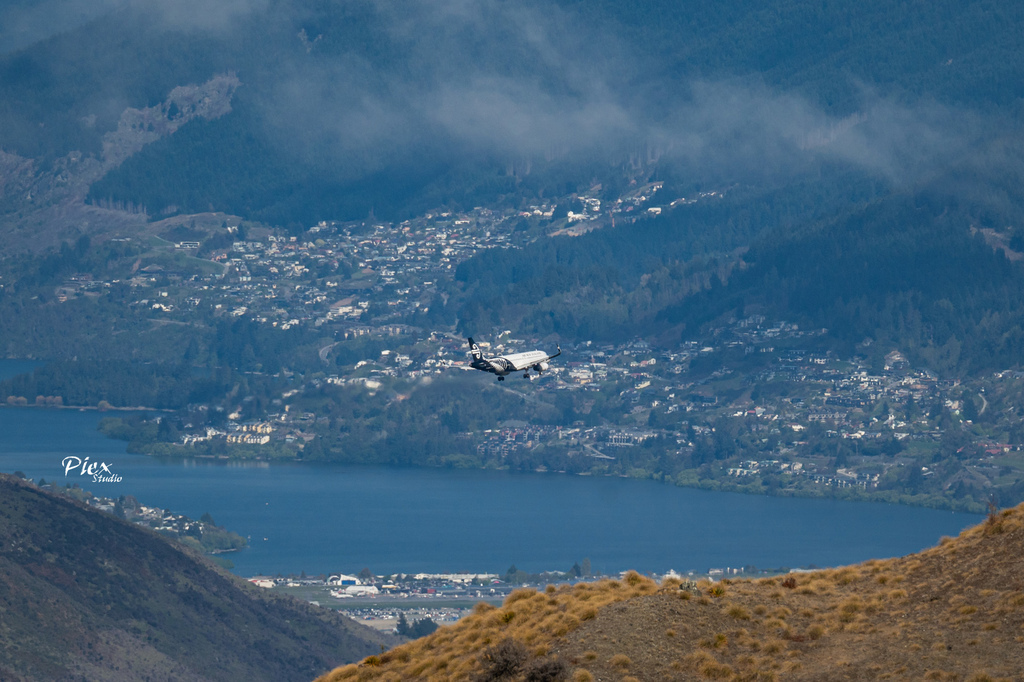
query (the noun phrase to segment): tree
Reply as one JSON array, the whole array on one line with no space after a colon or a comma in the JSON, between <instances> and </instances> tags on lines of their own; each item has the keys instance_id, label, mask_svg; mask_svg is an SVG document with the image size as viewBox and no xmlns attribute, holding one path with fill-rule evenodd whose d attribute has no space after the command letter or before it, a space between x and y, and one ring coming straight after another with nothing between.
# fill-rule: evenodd
<instances>
[{"instance_id":1,"label":"tree","mask_svg":"<svg viewBox=\"0 0 1024 682\"><path fill-rule=\"evenodd\" d=\"M422 619L416 620L410 628L411 636L417 638L428 636L438 629L438 624L428 617Z\"/></svg>"},{"instance_id":2,"label":"tree","mask_svg":"<svg viewBox=\"0 0 1024 682\"><path fill-rule=\"evenodd\" d=\"M211 526L217 526L212 516L209 512L205 512L201 517L200 520L202 523L207 524Z\"/></svg>"},{"instance_id":3,"label":"tree","mask_svg":"<svg viewBox=\"0 0 1024 682\"><path fill-rule=\"evenodd\" d=\"M403 611L400 615L396 629L398 635L403 636L409 636L410 628L409 624Z\"/></svg>"},{"instance_id":4,"label":"tree","mask_svg":"<svg viewBox=\"0 0 1024 682\"><path fill-rule=\"evenodd\" d=\"M919 413L916 402L914 399L913 395L910 395L907 400L905 408L905 419L908 421L912 421L918 417Z\"/></svg>"},{"instance_id":5,"label":"tree","mask_svg":"<svg viewBox=\"0 0 1024 682\"><path fill-rule=\"evenodd\" d=\"M365 583L369 583L373 581L375 577L373 573L367 568L363 568L357 576L361 582Z\"/></svg>"},{"instance_id":6,"label":"tree","mask_svg":"<svg viewBox=\"0 0 1024 682\"><path fill-rule=\"evenodd\" d=\"M400 614L398 623L396 627L396 631L398 635L411 638L418 638L426 636L437 630L439 626L430 617L417 620L410 625L404 613Z\"/></svg>"},{"instance_id":7,"label":"tree","mask_svg":"<svg viewBox=\"0 0 1024 682\"><path fill-rule=\"evenodd\" d=\"M972 396L968 391L964 391L962 398L962 402L963 406L961 414L964 419L975 423L978 419L978 408Z\"/></svg>"},{"instance_id":8,"label":"tree","mask_svg":"<svg viewBox=\"0 0 1024 682\"><path fill-rule=\"evenodd\" d=\"M168 417L164 417L159 420L157 432L157 437L160 442L175 442L179 439L180 435L178 431L171 422Z\"/></svg>"},{"instance_id":9,"label":"tree","mask_svg":"<svg viewBox=\"0 0 1024 682\"><path fill-rule=\"evenodd\" d=\"M589 558L584 558L581 565L582 577L592 577L592 571L591 562Z\"/></svg>"}]
</instances>

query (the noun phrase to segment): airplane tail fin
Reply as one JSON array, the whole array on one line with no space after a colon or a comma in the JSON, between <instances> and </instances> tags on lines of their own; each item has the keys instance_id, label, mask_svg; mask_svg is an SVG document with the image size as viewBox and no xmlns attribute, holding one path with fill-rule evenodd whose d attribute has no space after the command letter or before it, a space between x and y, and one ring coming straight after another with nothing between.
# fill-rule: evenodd
<instances>
[{"instance_id":1,"label":"airplane tail fin","mask_svg":"<svg viewBox=\"0 0 1024 682\"><path fill-rule=\"evenodd\" d=\"M482 358L482 352L479 347L475 342L472 337L468 337L469 344L472 355L474 360L478 360Z\"/></svg>"}]
</instances>

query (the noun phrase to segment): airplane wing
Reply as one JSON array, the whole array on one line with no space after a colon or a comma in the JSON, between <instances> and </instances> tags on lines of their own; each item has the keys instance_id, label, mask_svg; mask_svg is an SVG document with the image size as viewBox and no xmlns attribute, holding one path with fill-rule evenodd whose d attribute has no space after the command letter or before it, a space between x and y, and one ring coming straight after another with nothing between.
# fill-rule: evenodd
<instances>
[{"instance_id":1,"label":"airplane wing","mask_svg":"<svg viewBox=\"0 0 1024 682\"><path fill-rule=\"evenodd\" d=\"M511 364L515 371L524 370L540 362L548 360L549 356L542 351L530 351L530 352L511 354L502 357Z\"/></svg>"}]
</instances>

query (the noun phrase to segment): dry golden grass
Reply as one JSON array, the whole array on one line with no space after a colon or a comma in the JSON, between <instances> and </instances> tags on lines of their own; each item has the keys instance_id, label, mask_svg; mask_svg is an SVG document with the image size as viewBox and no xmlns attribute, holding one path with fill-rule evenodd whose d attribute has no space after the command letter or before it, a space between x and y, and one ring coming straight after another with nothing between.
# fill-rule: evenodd
<instances>
[{"instance_id":1,"label":"dry golden grass","mask_svg":"<svg viewBox=\"0 0 1024 682\"><path fill-rule=\"evenodd\" d=\"M922 553L898 559L868 561L861 565L752 581L738 580L692 584L667 579L661 586L631 571L621 581L514 591L500 608L478 605L471 616L428 637L326 674L321 680L470 680L482 670L481 655L488 648L509 637L523 644L531 657L563 660L572 667L568 678L575 681L639 679L770 680L871 679L984 680L1021 679L1024 662L1024 586L1017 557L1024 555L1024 506L1005 511Z\"/></svg>"},{"instance_id":2,"label":"dry golden grass","mask_svg":"<svg viewBox=\"0 0 1024 682\"><path fill-rule=\"evenodd\" d=\"M433 674L445 671L444 678L453 680L468 679L481 668L477 659L486 648L507 637L529 644L536 655L539 650L549 651L553 641L580 627L581 623L596 618L601 608L613 603L658 592L659 587L655 582L634 572L628 572L621 581L607 580L596 583L557 587L549 585L542 593L532 589L520 589L511 593L500 608L478 603L471 615L451 626L441 628L431 636L402 645L382 655L375 661L364 660L361 664L339 667L319 679L323 682L333 682L341 680L378 680L393 672L402 680L427 679Z\"/></svg>"}]
</instances>

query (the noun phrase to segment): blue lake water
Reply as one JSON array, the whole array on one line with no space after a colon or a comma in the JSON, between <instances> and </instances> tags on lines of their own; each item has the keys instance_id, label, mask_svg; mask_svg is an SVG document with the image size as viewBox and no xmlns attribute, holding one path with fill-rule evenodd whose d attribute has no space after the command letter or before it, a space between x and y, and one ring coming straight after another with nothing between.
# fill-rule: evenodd
<instances>
[{"instance_id":1,"label":"blue lake water","mask_svg":"<svg viewBox=\"0 0 1024 682\"><path fill-rule=\"evenodd\" d=\"M125 453L125 443L104 438L96 429L100 412L4 407L0 411L0 472L22 471L31 478L78 484L102 496L135 495L142 504L167 508L197 518L208 510L219 524L251 538L251 547L231 555L238 574L357 571L366 566L377 573L463 570L503 573L511 564L528 571L563 570L589 556L596 571L611 572L632 568L643 571L694 570L751 564L763 567L831 566L915 552L980 521L981 516L893 505L753 496L679 488L651 481L483 471L399 469L337 465L215 463L192 460L162 460ZM104 462L122 479L120 483L96 483L74 472L66 476L61 461L69 455Z\"/></svg>"}]
</instances>

